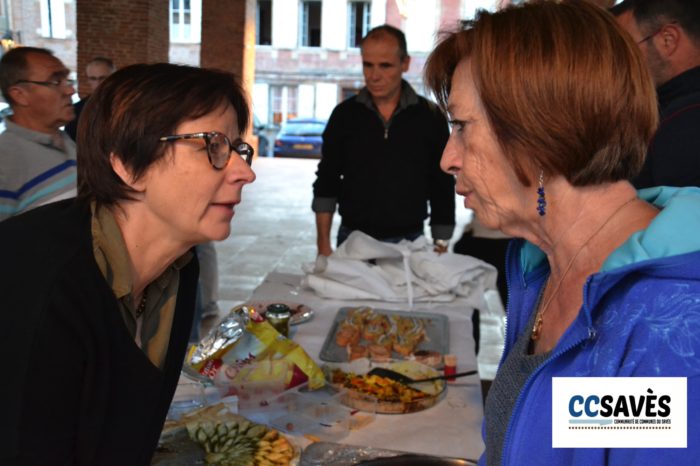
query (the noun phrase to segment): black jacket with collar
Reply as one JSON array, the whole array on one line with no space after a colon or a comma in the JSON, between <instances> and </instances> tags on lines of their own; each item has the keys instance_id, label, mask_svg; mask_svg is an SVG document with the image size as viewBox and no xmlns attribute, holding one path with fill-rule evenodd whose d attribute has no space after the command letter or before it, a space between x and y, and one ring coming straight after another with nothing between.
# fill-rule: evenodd
<instances>
[{"instance_id":1,"label":"black jacket with collar","mask_svg":"<svg viewBox=\"0 0 700 466\"><path fill-rule=\"evenodd\" d=\"M448 226L450 238L455 221L454 178L440 170L440 161L449 133L446 119L437 106L414 93L411 88L412 103L398 109L386 125L377 112L355 96L341 103L334 109L323 135L322 158L318 166L317 179L314 185L314 204L319 199L337 200L343 226L362 231L376 238L394 237L423 230L423 221L430 215L430 226Z\"/></svg>"},{"instance_id":2,"label":"black jacket with collar","mask_svg":"<svg viewBox=\"0 0 700 466\"><path fill-rule=\"evenodd\" d=\"M644 166L640 174L632 182L638 189L656 186L700 186L700 67L696 67L677 76L665 83L657 89L660 114L659 126L649 146Z\"/></svg>"},{"instance_id":3,"label":"black jacket with collar","mask_svg":"<svg viewBox=\"0 0 700 466\"><path fill-rule=\"evenodd\" d=\"M175 314L166 359L162 370L154 366L136 344L126 328L114 295L98 268L92 248L90 207L86 203L69 200L41 207L0 223L0 307L0 339L4 344L5 373L0 388L0 398L4 403L0 424L0 465L54 465L137 466L150 464L181 371L193 317L198 269L196 258L181 269Z\"/></svg>"}]
</instances>

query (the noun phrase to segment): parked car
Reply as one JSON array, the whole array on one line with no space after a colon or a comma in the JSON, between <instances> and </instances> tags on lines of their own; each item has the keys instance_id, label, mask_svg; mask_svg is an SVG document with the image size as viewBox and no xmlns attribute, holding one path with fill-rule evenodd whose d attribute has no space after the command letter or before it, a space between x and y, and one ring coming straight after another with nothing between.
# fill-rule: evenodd
<instances>
[{"instance_id":1,"label":"parked car","mask_svg":"<svg viewBox=\"0 0 700 466\"><path fill-rule=\"evenodd\" d=\"M274 144L274 157L314 157L318 158L321 156L322 140L322 134L325 128L326 120L315 119L311 118L299 118L295 119L291 119L282 125Z\"/></svg>"}]
</instances>

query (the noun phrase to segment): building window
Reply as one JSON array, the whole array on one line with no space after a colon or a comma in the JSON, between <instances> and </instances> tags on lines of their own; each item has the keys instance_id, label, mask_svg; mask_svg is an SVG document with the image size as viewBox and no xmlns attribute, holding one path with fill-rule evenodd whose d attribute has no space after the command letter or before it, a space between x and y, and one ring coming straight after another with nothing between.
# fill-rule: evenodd
<instances>
[{"instance_id":1,"label":"building window","mask_svg":"<svg viewBox=\"0 0 700 466\"><path fill-rule=\"evenodd\" d=\"M201 0L170 0L170 40L173 42L199 42L201 33Z\"/></svg>"},{"instance_id":2,"label":"building window","mask_svg":"<svg viewBox=\"0 0 700 466\"><path fill-rule=\"evenodd\" d=\"M65 0L42 0L40 4L41 24L41 28L40 32L43 37L61 39L66 38L66 25L65 4Z\"/></svg>"},{"instance_id":3,"label":"building window","mask_svg":"<svg viewBox=\"0 0 700 466\"><path fill-rule=\"evenodd\" d=\"M280 125L288 120L296 117L298 113L298 86L288 86L270 85L270 110L271 114L268 121L272 121L274 125Z\"/></svg>"},{"instance_id":4,"label":"building window","mask_svg":"<svg viewBox=\"0 0 700 466\"><path fill-rule=\"evenodd\" d=\"M322 3L319 1L302 1L300 5L301 10L300 15L301 20L300 25L301 29L299 37L300 37L301 41L300 45L306 47L320 47L321 43L321 7Z\"/></svg>"},{"instance_id":5,"label":"building window","mask_svg":"<svg viewBox=\"0 0 700 466\"><path fill-rule=\"evenodd\" d=\"M256 19L256 45L272 45L272 0L257 0Z\"/></svg>"},{"instance_id":6,"label":"building window","mask_svg":"<svg viewBox=\"0 0 700 466\"><path fill-rule=\"evenodd\" d=\"M348 33L348 47L353 48L358 47L362 38L366 35L369 30L370 20L370 2L362 1L352 1L348 3Z\"/></svg>"}]
</instances>

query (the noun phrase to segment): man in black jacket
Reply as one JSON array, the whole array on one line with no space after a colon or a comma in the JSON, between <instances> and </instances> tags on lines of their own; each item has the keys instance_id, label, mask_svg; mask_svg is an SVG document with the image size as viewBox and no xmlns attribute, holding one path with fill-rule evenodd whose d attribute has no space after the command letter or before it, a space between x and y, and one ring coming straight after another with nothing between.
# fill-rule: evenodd
<instances>
[{"instance_id":1,"label":"man in black jacket","mask_svg":"<svg viewBox=\"0 0 700 466\"><path fill-rule=\"evenodd\" d=\"M116 70L111 59L103 57L95 57L86 65L86 72L89 86L92 92L110 75ZM77 127L80 115L84 106L90 97L89 95L74 104L75 118L65 126L65 130L75 142L77 139Z\"/></svg>"},{"instance_id":2,"label":"man in black jacket","mask_svg":"<svg viewBox=\"0 0 700 466\"><path fill-rule=\"evenodd\" d=\"M379 240L397 242L403 239L413 240L423 234L425 218L430 217L432 236L438 248L445 251L455 224L454 179L440 170L439 162L449 134L446 119L437 106L418 95L402 77L410 65L404 33L392 26L384 25L373 29L362 40L361 49L365 87L355 96L341 103L334 109L323 135L322 158L318 166L312 209L316 214L318 255L330 255L332 251L330 236L333 215L337 204L342 218L336 245L341 244L353 230L359 230Z\"/></svg>"},{"instance_id":3,"label":"man in black jacket","mask_svg":"<svg viewBox=\"0 0 700 466\"><path fill-rule=\"evenodd\" d=\"M633 180L634 185L639 188L663 185L674 186L700 186L700 3L696 0L626 0L611 9L623 28L627 30L639 47L656 84L659 103L660 121L656 134L650 143L644 167L638 177Z\"/></svg>"}]
</instances>

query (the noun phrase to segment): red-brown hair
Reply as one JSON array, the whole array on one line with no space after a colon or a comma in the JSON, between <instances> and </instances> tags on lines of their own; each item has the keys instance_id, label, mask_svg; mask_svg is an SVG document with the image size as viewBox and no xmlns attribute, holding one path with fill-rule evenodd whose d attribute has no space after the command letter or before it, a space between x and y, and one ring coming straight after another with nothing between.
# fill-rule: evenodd
<instances>
[{"instance_id":1,"label":"red-brown hair","mask_svg":"<svg viewBox=\"0 0 700 466\"><path fill-rule=\"evenodd\" d=\"M561 174L574 186L586 186L633 178L642 167L648 143L656 127L658 118L654 87L644 61L635 45L607 11L583 1L534 1L494 13L482 12L463 30L448 34L430 55L426 64L425 78L441 105L446 108L455 69L462 60L470 60L473 79L493 131L521 182L529 187L534 174L541 169L548 175Z\"/></svg>"}]
</instances>

